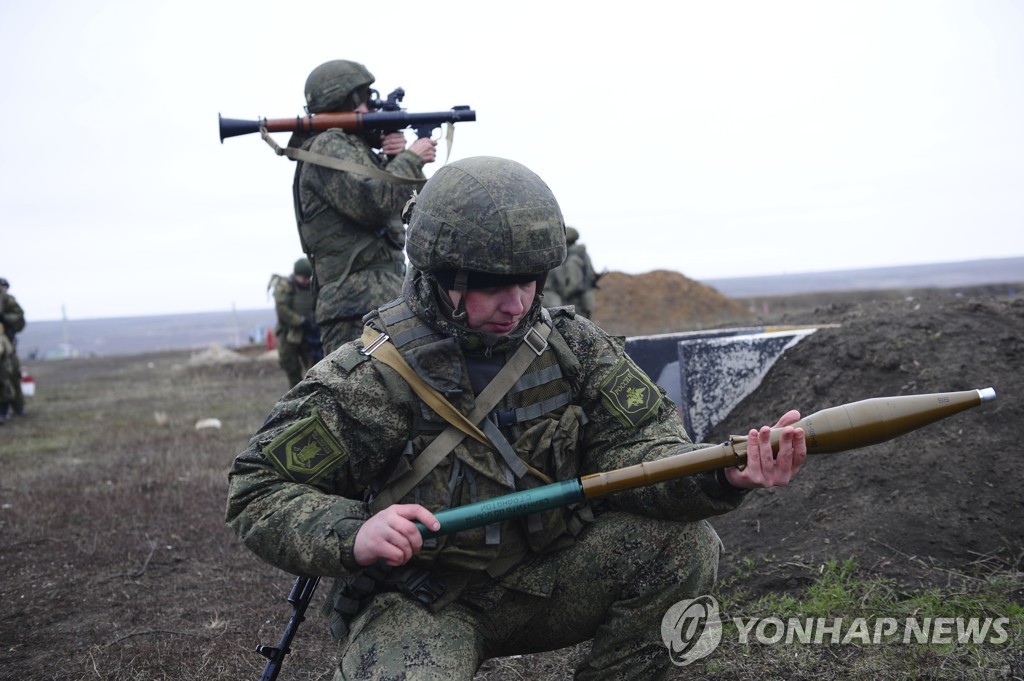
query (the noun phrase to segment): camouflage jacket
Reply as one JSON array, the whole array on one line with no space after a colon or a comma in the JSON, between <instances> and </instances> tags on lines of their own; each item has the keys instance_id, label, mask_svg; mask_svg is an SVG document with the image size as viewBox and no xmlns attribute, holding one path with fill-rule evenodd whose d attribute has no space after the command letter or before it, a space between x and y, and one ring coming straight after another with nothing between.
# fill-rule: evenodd
<instances>
[{"instance_id":1,"label":"camouflage jacket","mask_svg":"<svg viewBox=\"0 0 1024 681\"><path fill-rule=\"evenodd\" d=\"M4 293L0 295L0 324L2 324L4 334L13 342L16 334L21 332L25 327L25 319L23 309L17 301L15 297L9 294Z\"/></svg>"},{"instance_id":2,"label":"camouflage jacket","mask_svg":"<svg viewBox=\"0 0 1024 681\"><path fill-rule=\"evenodd\" d=\"M293 188L294 206L302 248L313 264L318 288L316 318L319 323L360 316L399 295L403 278L405 233L400 214L413 191L411 186L300 162L297 166ZM376 168L401 177L423 179L423 160L417 155L406 150L385 162L358 136L334 128L304 140L301 147L312 152Z\"/></svg>"},{"instance_id":3,"label":"camouflage jacket","mask_svg":"<svg viewBox=\"0 0 1024 681\"><path fill-rule=\"evenodd\" d=\"M578 243L568 246L566 259L561 266L548 272L545 288L545 304L550 307L565 305L574 305L577 311L588 317L592 314L593 300L592 291L595 287L596 273L584 245Z\"/></svg>"},{"instance_id":4,"label":"camouflage jacket","mask_svg":"<svg viewBox=\"0 0 1024 681\"><path fill-rule=\"evenodd\" d=\"M227 520L247 547L266 561L294 574L348 577L360 570L353 557L354 536L370 514L366 499L377 486L418 454L445 425L392 369L361 353L361 342L347 343L315 367L281 400L230 469ZM521 459L555 480L655 460L695 448L687 437L675 407L625 353L623 339L610 336L591 322L564 309L555 311L548 349L535 358L524 376L495 409L499 430ZM412 559L448 577L502 566L531 552L561 549L573 541L566 531L569 511L550 511L536 528L526 518L501 523L497 544L483 527L442 538ZM469 366L487 352L471 353L453 337L436 333L421 315L423 309L403 300L383 308L373 324L387 327L407 361L428 384L440 391L463 413L471 413L475 402ZM510 492L510 479L497 453L468 437L403 500L436 510ZM743 497L736 490L721 486L715 476L708 473L608 495L601 503L641 515L682 520L699 520L733 509ZM540 484L529 475L513 482L516 488ZM490 356L499 358L507 348L498 347Z\"/></svg>"},{"instance_id":5,"label":"camouflage jacket","mask_svg":"<svg viewBox=\"0 0 1024 681\"><path fill-rule=\"evenodd\" d=\"M275 336L293 344L301 344L305 336L304 322L313 322L315 318L315 303L310 287L302 288L297 286L292 277L286 277L276 274L271 277L268 287L273 289L277 322L275 329Z\"/></svg>"}]
</instances>

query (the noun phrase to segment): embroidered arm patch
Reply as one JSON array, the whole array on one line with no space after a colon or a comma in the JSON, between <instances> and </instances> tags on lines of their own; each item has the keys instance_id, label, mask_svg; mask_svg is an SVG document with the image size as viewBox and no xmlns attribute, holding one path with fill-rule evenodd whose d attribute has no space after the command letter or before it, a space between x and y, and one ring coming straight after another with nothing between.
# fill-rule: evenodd
<instances>
[{"instance_id":1,"label":"embroidered arm patch","mask_svg":"<svg viewBox=\"0 0 1024 681\"><path fill-rule=\"evenodd\" d=\"M627 357L623 357L601 385L600 390L603 405L627 428L635 428L656 411L662 400L661 392L648 376L633 364Z\"/></svg>"},{"instance_id":2,"label":"embroidered arm patch","mask_svg":"<svg viewBox=\"0 0 1024 681\"><path fill-rule=\"evenodd\" d=\"M297 422L283 432L264 449L263 453L284 477L298 483L311 484L320 478L326 471L348 459L348 454L315 412L313 415Z\"/></svg>"}]
</instances>

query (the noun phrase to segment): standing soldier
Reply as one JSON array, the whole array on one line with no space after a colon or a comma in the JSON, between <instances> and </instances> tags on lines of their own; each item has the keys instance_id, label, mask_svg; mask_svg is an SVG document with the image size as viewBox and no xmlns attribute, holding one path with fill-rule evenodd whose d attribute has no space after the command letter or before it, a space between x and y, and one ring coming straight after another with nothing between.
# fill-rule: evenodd
<instances>
[{"instance_id":1,"label":"standing soldier","mask_svg":"<svg viewBox=\"0 0 1024 681\"><path fill-rule=\"evenodd\" d=\"M376 307L400 295L405 269L405 231L399 213L412 194L415 184L400 180L423 180L423 165L436 159L436 142L428 138L417 139L407 150L403 131L382 136L379 132L349 133L337 128L311 135L293 134L288 146L300 148L313 156L297 163L293 189L295 211L302 248L313 264L317 322L320 326L324 349L328 354L343 343L358 338L362 328L362 317ZM320 65L309 74L305 86L306 111L311 114L327 112L370 112L372 75L361 63L336 59ZM317 158L341 162L347 169L341 170L320 164Z\"/></svg>"},{"instance_id":2,"label":"standing soldier","mask_svg":"<svg viewBox=\"0 0 1024 681\"><path fill-rule=\"evenodd\" d=\"M721 544L706 518L736 508L750 488L786 485L807 456L803 431L789 426L800 418L795 410L783 415L778 458L773 457L769 426L750 432L746 465L611 494L606 500L547 511L424 541L414 522L437 531L436 512L558 480L637 464L694 449L674 406L625 353L622 342L565 307L549 313L540 303L547 272L565 260L565 229L559 206L547 185L528 168L503 158L477 157L451 163L437 171L408 209L410 270L401 297L376 309L359 340L346 344L310 370L303 381L281 399L230 470L227 519L245 545L263 559L293 574L336 578L325 609L342 649L337 679L472 679L485 658L555 649L593 639L592 650L576 672L579 679L662 679L673 666L660 632L666 612L678 601L708 593L714 585ZM452 412L459 412L482 430L479 441L448 422L466 427Z\"/></svg>"},{"instance_id":3,"label":"standing soldier","mask_svg":"<svg viewBox=\"0 0 1024 681\"><path fill-rule=\"evenodd\" d=\"M574 305L577 312L588 318L592 316L595 296L594 290L600 277L595 271L585 245L579 242L579 231L573 227L566 227L567 255L565 261L558 267L549 272L545 289L545 306L552 307L563 305Z\"/></svg>"},{"instance_id":4,"label":"standing soldier","mask_svg":"<svg viewBox=\"0 0 1024 681\"><path fill-rule=\"evenodd\" d=\"M0 424L12 415L25 415L24 398L21 386L21 367L16 352L16 335L25 328L25 319L23 310L15 298L8 293L11 284L4 278L0 278L0 326L2 326L3 337L0 341Z\"/></svg>"},{"instance_id":5,"label":"standing soldier","mask_svg":"<svg viewBox=\"0 0 1024 681\"><path fill-rule=\"evenodd\" d=\"M295 262L292 275L288 277L273 274L267 289L273 288L277 323L274 331L279 355L279 364L288 377L289 387L298 384L310 367L323 358L323 349L320 338L320 330L315 321L315 303L311 288L312 268L307 258L301 258Z\"/></svg>"}]
</instances>

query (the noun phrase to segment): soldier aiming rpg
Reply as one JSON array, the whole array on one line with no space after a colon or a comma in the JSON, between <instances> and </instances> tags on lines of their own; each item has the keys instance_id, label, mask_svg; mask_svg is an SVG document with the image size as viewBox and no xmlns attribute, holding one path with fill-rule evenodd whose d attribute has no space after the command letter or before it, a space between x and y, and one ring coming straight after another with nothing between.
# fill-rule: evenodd
<instances>
[{"instance_id":1,"label":"soldier aiming rpg","mask_svg":"<svg viewBox=\"0 0 1024 681\"><path fill-rule=\"evenodd\" d=\"M621 490L653 484L684 476L726 467L743 466L746 462L747 436L731 436L726 442L671 457L555 483L462 506L433 512L442 527L436 532L431 532L417 522L420 532L426 538L445 535L536 512L599 498ZM993 387L978 390L873 398L825 409L803 418L792 426L805 430L808 454L834 453L879 444L965 410L996 399ZM271 681L277 677L281 664L320 578L297 577L288 600L293 604L294 612L277 647L261 646L257 650L269 659L262 680ZM777 452L779 432L773 430L772 445Z\"/></svg>"}]
</instances>

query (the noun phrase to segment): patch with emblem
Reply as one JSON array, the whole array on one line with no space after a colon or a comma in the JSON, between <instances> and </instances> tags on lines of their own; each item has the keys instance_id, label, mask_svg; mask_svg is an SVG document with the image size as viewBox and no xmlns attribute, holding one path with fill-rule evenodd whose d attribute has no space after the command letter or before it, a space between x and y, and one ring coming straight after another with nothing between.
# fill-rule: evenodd
<instances>
[{"instance_id":1,"label":"patch with emblem","mask_svg":"<svg viewBox=\"0 0 1024 681\"><path fill-rule=\"evenodd\" d=\"M628 359L623 357L602 384L600 390L603 405L625 426L633 429L648 418L660 405L662 397L660 390L647 376Z\"/></svg>"},{"instance_id":2,"label":"patch with emblem","mask_svg":"<svg viewBox=\"0 0 1024 681\"><path fill-rule=\"evenodd\" d=\"M312 484L331 468L347 459L347 454L341 445L315 412L313 415L297 422L274 439L262 452L271 461L282 475L295 482L307 484Z\"/></svg>"}]
</instances>

